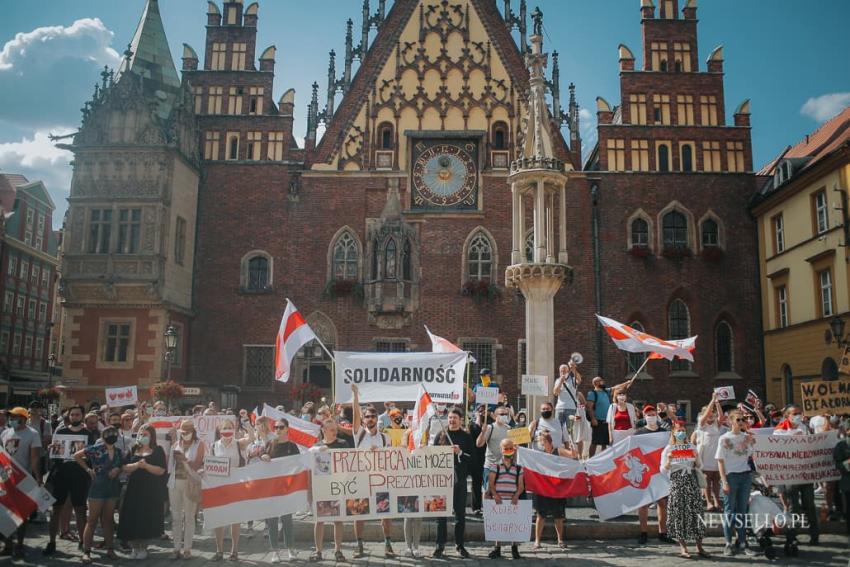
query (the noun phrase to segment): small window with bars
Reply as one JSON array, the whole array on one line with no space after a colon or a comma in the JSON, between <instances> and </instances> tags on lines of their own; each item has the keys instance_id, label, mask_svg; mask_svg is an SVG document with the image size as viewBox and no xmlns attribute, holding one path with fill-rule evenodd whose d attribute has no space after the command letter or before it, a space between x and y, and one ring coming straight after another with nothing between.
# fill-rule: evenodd
<instances>
[{"instance_id":1,"label":"small window with bars","mask_svg":"<svg viewBox=\"0 0 850 567\"><path fill-rule=\"evenodd\" d=\"M376 352L399 353L408 351L409 340L405 339L401 340L395 339L380 339L375 341L375 348Z\"/></svg>"},{"instance_id":2,"label":"small window with bars","mask_svg":"<svg viewBox=\"0 0 850 567\"><path fill-rule=\"evenodd\" d=\"M481 369L488 368L494 376L497 374L496 346L495 339L467 339L461 341L459 346L463 350L471 353L476 362L472 363L470 371L472 376L478 376Z\"/></svg>"},{"instance_id":3,"label":"small window with bars","mask_svg":"<svg viewBox=\"0 0 850 567\"><path fill-rule=\"evenodd\" d=\"M272 385L274 377L274 346L258 345L260 346L244 346L244 384L248 386L260 387Z\"/></svg>"}]
</instances>

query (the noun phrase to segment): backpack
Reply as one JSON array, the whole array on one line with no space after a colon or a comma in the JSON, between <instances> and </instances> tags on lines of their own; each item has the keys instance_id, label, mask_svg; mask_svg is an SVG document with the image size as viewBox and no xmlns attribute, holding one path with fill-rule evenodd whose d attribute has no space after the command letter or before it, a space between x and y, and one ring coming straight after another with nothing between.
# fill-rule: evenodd
<instances>
[{"instance_id":1,"label":"backpack","mask_svg":"<svg viewBox=\"0 0 850 567\"><path fill-rule=\"evenodd\" d=\"M365 436L367 432L365 428L361 426L356 442L356 447L359 447ZM382 447L385 448L388 446L388 441L387 436L383 432L379 432L380 437L382 442Z\"/></svg>"}]
</instances>

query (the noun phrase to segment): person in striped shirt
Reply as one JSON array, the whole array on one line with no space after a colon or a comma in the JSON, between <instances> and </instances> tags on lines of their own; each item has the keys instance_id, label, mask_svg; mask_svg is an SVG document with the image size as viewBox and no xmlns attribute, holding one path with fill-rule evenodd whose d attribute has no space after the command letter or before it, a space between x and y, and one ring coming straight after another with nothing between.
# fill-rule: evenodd
<instances>
[{"instance_id":1,"label":"person in striped shirt","mask_svg":"<svg viewBox=\"0 0 850 567\"><path fill-rule=\"evenodd\" d=\"M514 443L511 439L505 438L500 443L502 459L489 473L488 487L486 497L494 499L497 505L501 504L503 500L509 500L515 506L525 490L522 469L516 462L516 448ZM489 559L501 558L501 546L499 542L495 542L494 548L488 555ZM511 554L514 559L521 559L517 543L512 543L511 548Z\"/></svg>"}]
</instances>

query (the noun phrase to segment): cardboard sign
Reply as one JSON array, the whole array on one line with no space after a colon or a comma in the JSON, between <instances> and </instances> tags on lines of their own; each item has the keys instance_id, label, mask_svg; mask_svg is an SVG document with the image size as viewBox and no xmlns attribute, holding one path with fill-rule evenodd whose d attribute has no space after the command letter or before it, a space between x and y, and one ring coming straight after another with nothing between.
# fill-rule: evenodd
<instances>
[{"instance_id":1,"label":"cardboard sign","mask_svg":"<svg viewBox=\"0 0 850 567\"><path fill-rule=\"evenodd\" d=\"M838 369L839 373L847 375L850 374L850 345L847 345L844 350L841 357Z\"/></svg>"},{"instance_id":2,"label":"cardboard sign","mask_svg":"<svg viewBox=\"0 0 850 567\"><path fill-rule=\"evenodd\" d=\"M216 431L220 426L223 421L231 421L236 426L240 417L232 415L212 415L208 416L196 416L192 418L198 435L199 439L205 443L208 450L215 441L215 437Z\"/></svg>"},{"instance_id":3,"label":"cardboard sign","mask_svg":"<svg viewBox=\"0 0 850 567\"><path fill-rule=\"evenodd\" d=\"M138 393L137 386L129 386L114 388L106 388L105 391L107 406L110 407L117 407L137 405L138 403Z\"/></svg>"},{"instance_id":4,"label":"cardboard sign","mask_svg":"<svg viewBox=\"0 0 850 567\"><path fill-rule=\"evenodd\" d=\"M756 435L753 459L758 471L768 486L807 484L836 481L841 477L833 459L833 450L838 442L838 432L833 430L824 433L809 435Z\"/></svg>"},{"instance_id":5,"label":"cardboard sign","mask_svg":"<svg viewBox=\"0 0 850 567\"><path fill-rule=\"evenodd\" d=\"M532 520L533 513L531 500L519 500L516 505L511 504L510 499L502 499L501 504L496 504L495 500L485 498L483 502L485 541L512 542L527 542L531 540Z\"/></svg>"},{"instance_id":6,"label":"cardboard sign","mask_svg":"<svg viewBox=\"0 0 850 567\"><path fill-rule=\"evenodd\" d=\"M549 396L548 376L542 375L531 375L523 374L522 379L521 394L528 396Z\"/></svg>"},{"instance_id":7,"label":"cardboard sign","mask_svg":"<svg viewBox=\"0 0 850 567\"><path fill-rule=\"evenodd\" d=\"M805 415L810 416L819 415L827 412L836 415L850 413L850 381L813 381L801 383L802 397L802 404Z\"/></svg>"},{"instance_id":8,"label":"cardboard sign","mask_svg":"<svg viewBox=\"0 0 850 567\"><path fill-rule=\"evenodd\" d=\"M204 474L209 476L218 477L230 477L230 457L220 457L208 455L204 455Z\"/></svg>"},{"instance_id":9,"label":"cardboard sign","mask_svg":"<svg viewBox=\"0 0 850 567\"><path fill-rule=\"evenodd\" d=\"M343 521L379 519L444 517L452 514L454 482L454 455L452 447L439 447L429 446L410 452L405 448L312 450L312 494L314 518L320 521Z\"/></svg>"},{"instance_id":10,"label":"cardboard sign","mask_svg":"<svg viewBox=\"0 0 850 567\"><path fill-rule=\"evenodd\" d=\"M735 400L734 386L725 386L723 387L718 387L714 388L714 391L717 395L717 400L721 402L726 401Z\"/></svg>"},{"instance_id":11,"label":"cardboard sign","mask_svg":"<svg viewBox=\"0 0 850 567\"><path fill-rule=\"evenodd\" d=\"M72 460L75 453L85 448L88 443L88 439L87 435L69 435L62 434L58 435L54 435L48 448L49 458L52 459Z\"/></svg>"},{"instance_id":12,"label":"cardboard sign","mask_svg":"<svg viewBox=\"0 0 850 567\"><path fill-rule=\"evenodd\" d=\"M478 405L495 405L498 403L499 389L498 387L482 387L475 390L475 403Z\"/></svg>"},{"instance_id":13,"label":"cardboard sign","mask_svg":"<svg viewBox=\"0 0 850 567\"><path fill-rule=\"evenodd\" d=\"M529 430L525 427L518 427L512 429L508 431L507 438L512 440L515 445L531 444L531 438Z\"/></svg>"}]
</instances>

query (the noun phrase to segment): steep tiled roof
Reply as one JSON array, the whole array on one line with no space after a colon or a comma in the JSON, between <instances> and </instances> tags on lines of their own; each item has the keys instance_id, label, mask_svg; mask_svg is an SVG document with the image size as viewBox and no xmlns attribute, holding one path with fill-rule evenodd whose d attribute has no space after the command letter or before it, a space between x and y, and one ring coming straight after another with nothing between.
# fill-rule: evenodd
<instances>
[{"instance_id":1,"label":"steep tiled roof","mask_svg":"<svg viewBox=\"0 0 850 567\"><path fill-rule=\"evenodd\" d=\"M21 174L7 173L8 174L3 174L11 184L14 188L19 186L28 184L29 180L25 176Z\"/></svg>"},{"instance_id":2,"label":"steep tiled roof","mask_svg":"<svg viewBox=\"0 0 850 567\"><path fill-rule=\"evenodd\" d=\"M774 168L782 159L799 158L809 158L804 167L797 170L798 171L809 168L850 139L850 105L840 113L825 123L812 133L805 136L805 138L795 145L787 148L778 156L769 162L759 171L757 175L772 175Z\"/></svg>"}]
</instances>

